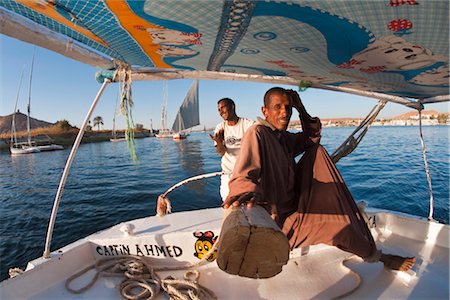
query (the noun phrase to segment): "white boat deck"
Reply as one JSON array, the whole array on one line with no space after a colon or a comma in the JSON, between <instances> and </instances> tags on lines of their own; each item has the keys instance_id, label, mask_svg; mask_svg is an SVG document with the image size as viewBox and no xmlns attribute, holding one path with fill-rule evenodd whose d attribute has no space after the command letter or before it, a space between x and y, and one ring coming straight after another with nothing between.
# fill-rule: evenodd
<instances>
[{"instance_id":1,"label":"white boat deck","mask_svg":"<svg viewBox=\"0 0 450 300\"><path fill-rule=\"evenodd\" d=\"M218 299L331 299L353 291L343 297L347 299L449 299L449 226L379 211L376 216L376 225L373 232L379 246L384 252L417 257L417 262L413 269L408 272L397 272L384 269L381 263L368 264L355 256L343 264L343 260L351 255L336 248L323 245L314 246L309 249L297 249L291 252L291 258L280 274L268 279L251 279L227 274L219 269L215 261L203 265L196 268L200 273L199 283L214 292ZM192 233L211 231L218 236L222 219L222 209L218 208L172 214L165 217L151 217L131 221L126 223L134 226L134 235L126 236L121 230L124 224L120 224L102 232L95 234L52 253L52 259L37 259L30 264L31 269L19 276L0 283L0 299L120 299L120 295L116 287L122 279L117 277L100 277L93 287L80 294L72 294L66 290L64 286L66 279L93 263L95 259L114 256L127 249L133 254L138 248L146 255L153 256L154 266L171 265L182 265L198 261L194 255L196 238ZM80 288L86 285L96 272L92 270L73 282L71 288ZM163 278L170 275L181 279L186 270L157 272ZM161 293L158 299L169 299L166 294Z\"/></svg>"}]
</instances>

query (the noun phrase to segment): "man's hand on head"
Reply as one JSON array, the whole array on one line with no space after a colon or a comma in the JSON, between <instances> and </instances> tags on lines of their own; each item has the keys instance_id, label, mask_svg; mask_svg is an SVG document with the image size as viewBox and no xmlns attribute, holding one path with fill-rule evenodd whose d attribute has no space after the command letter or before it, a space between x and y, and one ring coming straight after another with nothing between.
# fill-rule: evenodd
<instances>
[{"instance_id":1,"label":"man's hand on head","mask_svg":"<svg viewBox=\"0 0 450 300\"><path fill-rule=\"evenodd\" d=\"M286 90L286 91L289 96L291 100L292 107L296 108L298 112L302 107L302 105L300 97L298 93L299 92L297 92L293 90Z\"/></svg>"}]
</instances>

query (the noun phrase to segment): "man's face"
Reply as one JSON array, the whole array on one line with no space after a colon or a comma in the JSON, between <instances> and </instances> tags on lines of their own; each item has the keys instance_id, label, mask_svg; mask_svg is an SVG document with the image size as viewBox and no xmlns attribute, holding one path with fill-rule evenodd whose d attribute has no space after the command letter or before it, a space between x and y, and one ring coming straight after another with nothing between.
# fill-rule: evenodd
<instances>
[{"instance_id":1,"label":"man's face","mask_svg":"<svg viewBox=\"0 0 450 300\"><path fill-rule=\"evenodd\" d=\"M219 114L225 121L230 119L230 118L234 116L234 114L235 114L233 109L232 104L226 101L222 101L218 103L218 110Z\"/></svg>"},{"instance_id":2,"label":"man's face","mask_svg":"<svg viewBox=\"0 0 450 300\"><path fill-rule=\"evenodd\" d=\"M279 93L275 92L270 96L270 100L268 106L262 107L262 111L267 121L279 131L284 131L287 129L292 113L292 109L291 105L290 100L287 94Z\"/></svg>"}]
</instances>

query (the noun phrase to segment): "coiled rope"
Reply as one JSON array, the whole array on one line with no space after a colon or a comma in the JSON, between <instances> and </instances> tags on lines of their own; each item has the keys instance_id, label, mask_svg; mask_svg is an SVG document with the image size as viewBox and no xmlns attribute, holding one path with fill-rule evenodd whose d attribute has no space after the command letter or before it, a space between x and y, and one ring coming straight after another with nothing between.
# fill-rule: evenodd
<instances>
[{"instance_id":1,"label":"coiled rope","mask_svg":"<svg viewBox=\"0 0 450 300\"><path fill-rule=\"evenodd\" d=\"M156 268L151 266L148 262L148 258L142 256L130 255L114 258L102 259L71 276L65 281L65 286L68 291L75 294L79 294L85 292L93 286L100 276L114 276L125 277L119 285L119 291L121 296L125 299L135 300L144 299L153 299L163 290L173 299L187 300L192 299L217 299L212 291L200 285L198 281L200 274L197 270L190 270L186 272L183 279L177 279L171 276L162 279L157 275L156 271L162 271L188 269L206 262L209 257L216 251L218 241L217 239L212 248L204 255L202 259L195 263L191 263L183 266L167 267L169 266ZM223 172L216 172L192 177L184 180L176 184L170 188L164 193L158 197L157 213L160 217L171 212L171 203L167 196L171 192L177 188L192 181L223 175ZM79 289L74 289L70 286L73 281L92 269L96 269L96 274L87 285Z\"/></svg>"},{"instance_id":2,"label":"coiled rope","mask_svg":"<svg viewBox=\"0 0 450 300\"><path fill-rule=\"evenodd\" d=\"M122 298L132 300L153 299L163 291L172 299L179 300L186 300L217 299L213 291L199 284L199 280L200 274L198 270L188 270L184 275L184 279L178 279L171 276L161 279L155 271L179 270L186 269L203 264L216 249L217 241L210 250L206 253L202 259L197 262L181 266L152 267L149 262L149 258L141 256L133 255L99 260L94 264L87 267L68 278L65 283L65 288L70 292L74 294L79 294L85 292L93 286L100 276L112 277L114 276L125 277L118 286L119 292ZM96 269L96 273L90 282L85 286L79 289L70 288L72 281L93 269Z\"/></svg>"}]
</instances>

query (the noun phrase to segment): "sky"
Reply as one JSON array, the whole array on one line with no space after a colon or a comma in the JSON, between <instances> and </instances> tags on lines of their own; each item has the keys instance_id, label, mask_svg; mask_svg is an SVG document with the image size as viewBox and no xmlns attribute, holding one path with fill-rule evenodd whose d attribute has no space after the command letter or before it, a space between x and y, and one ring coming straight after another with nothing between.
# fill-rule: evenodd
<instances>
[{"instance_id":1,"label":"sky","mask_svg":"<svg viewBox=\"0 0 450 300\"><path fill-rule=\"evenodd\" d=\"M43 48L26 43L0 34L0 80L1 84L0 95L0 116L5 116L14 112L14 106L19 91L18 109L25 114L29 92L30 69L34 48L35 54L33 77L31 85L31 117L53 123L64 119L74 126L80 127L92 102L101 86L95 79L95 73L100 69L76 61ZM253 119L262 116L261 111L263 95L273 84L230 81L200 80L199 87L200 125L193 129L212 128L221 121L217 108L217 100L228 97L235 100L237 115ZM376 99L310 88L300 93L303 103L310 114L324 119L345 117L358 118L365 117L376 103ZM132 112L135 124L141 124L146 128L160 129L161 109L163 101L163 81L135 81L132 88L134 105ZM112 129L119 84L112 83L107 88L91 117L101 116L104 123L103 129ZM168 85L168 109L167 124L171 127L177 112L193 80L169 80ZM378 118L390 118L412 110L400 104L388 103L380 113ZM443 112L450 112L449 102L426 105L425 109L433 109ZM124 116L117 116L115 128L122 129L126 128ZM22 70L25 70L20 90L19 84ZM286 88L297 89L293 86L281 86ZM295 114L292 119L299 119Z\"/></svg>"}]
</instances>

